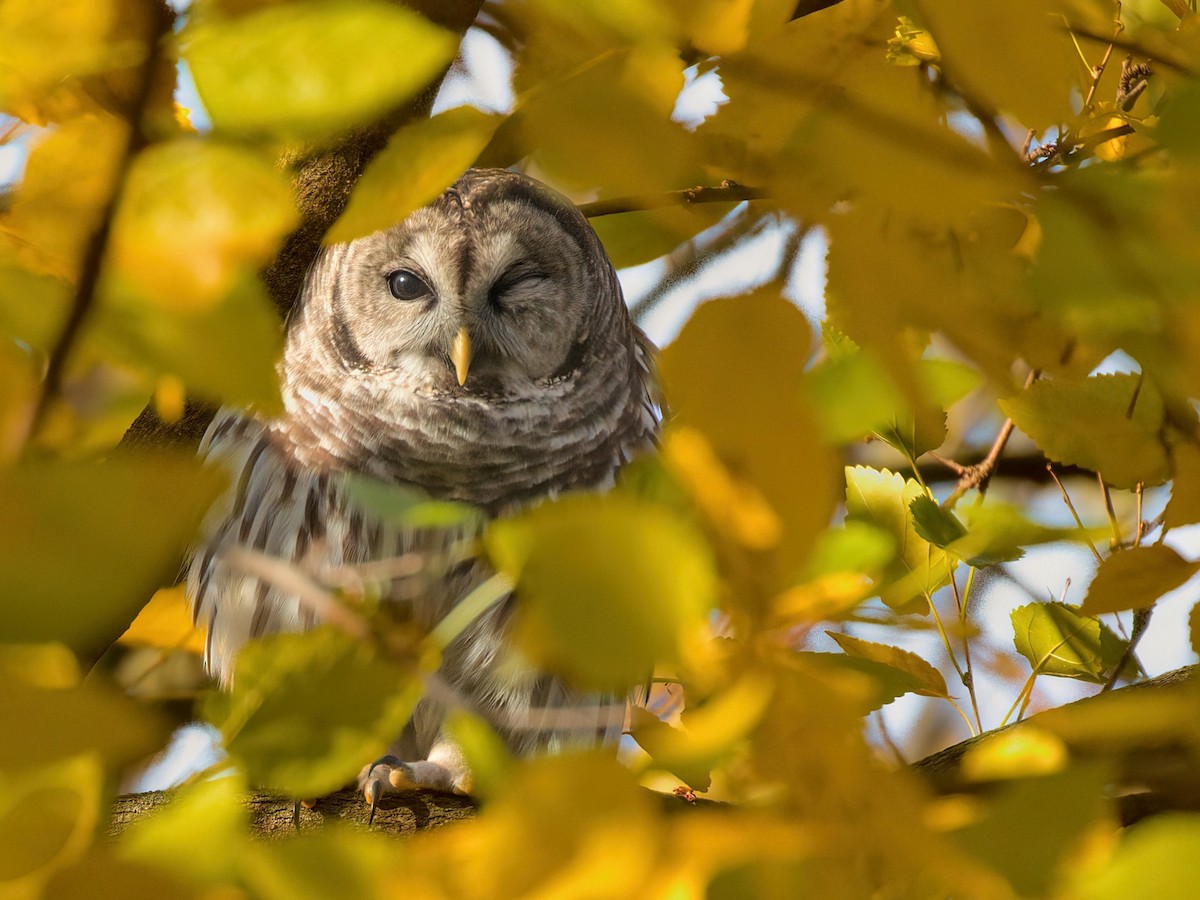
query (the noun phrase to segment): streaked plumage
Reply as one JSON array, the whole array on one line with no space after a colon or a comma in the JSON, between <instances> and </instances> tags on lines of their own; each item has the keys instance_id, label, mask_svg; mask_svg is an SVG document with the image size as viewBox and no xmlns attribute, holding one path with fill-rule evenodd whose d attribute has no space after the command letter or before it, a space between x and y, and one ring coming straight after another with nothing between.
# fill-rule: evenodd
<instances>
[{"instance_id":1,"label":"streaked plumage","mask_svg":"<svg viewBox=\"0 0 1200 900\"><path fill-rule=\"evenodd\" d=\"M614 271L593 231L568 200L523 175L497 170L472 170L433 203L390 230L322 251L290 316L281 373L286 413L268 422L223 409L208 431L200 452L230 468L235 485L210 515L186 575L195 617L209 629L208 666L224 683L231 679L236 652L252 636L313 626L312 608L257 578L238 573L221 560L226 547L245 547L311 567L345 565L395 557L416 549L424 558L443 554L468 535L452 529L407 529L379 522L346 495L346 473L362 473L393 483L416 485L434 497L472 503L494 516L570 490L606 490L622 465L657 441L659 410L651 347L629 319ZM494 606L448 648L441 672L447 684L479 711L503 723L530 709L574 708L573 720L594 709L597 730L613 739L620 728L608 698L574 694L554 677L500 666L512 599ZM391 781L465 790L470 781L455 748L440 738L441 705L426 699L393 751L405 765ZM431 628L471 589L493 574L481 560L452 564L410 602L416 622ZM548 713L538 728L501 728L516 753L552 748L569 736Z\"/></svg>"}]
</instances>

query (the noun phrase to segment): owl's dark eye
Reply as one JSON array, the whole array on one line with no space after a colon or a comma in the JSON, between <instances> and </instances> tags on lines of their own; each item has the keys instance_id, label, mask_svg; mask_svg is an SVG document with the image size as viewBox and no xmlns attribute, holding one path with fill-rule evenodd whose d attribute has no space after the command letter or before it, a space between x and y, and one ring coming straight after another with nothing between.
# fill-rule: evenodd
<instances>
[{"instance_id":1,"label":"owl's dark eye","mask_svg":"<svg viewBox=\"0 0 1200 900\"><path fill-rule=\"evenodd\" d=\"M388 286L392 296L399 300L408 301L416 300L431 294L432 292L428 284L419 276L410 270L398 269L387 274Z\"/></svg>"}]
</instances>

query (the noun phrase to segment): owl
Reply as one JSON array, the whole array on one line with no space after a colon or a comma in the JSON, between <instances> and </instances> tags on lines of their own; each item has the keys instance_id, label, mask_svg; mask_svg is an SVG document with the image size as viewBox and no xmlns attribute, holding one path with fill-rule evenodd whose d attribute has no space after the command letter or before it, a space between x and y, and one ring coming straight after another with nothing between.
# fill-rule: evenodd
<instances>
[{"instance_id":1,"label":"owl","mask_svg":"<svg viewBox=\"0 0 1200 900\"><path fill-rule=\"evenodd\" d=\"M321 251L289 316L281 372L284 414L270 420L223 409L208 429L199 452L230 471L232 488L210 513L187 566L186 582L194 618L207 629L206 664L223 685L231 682L236 654L248 640L268 633L306 630L319 622L319 613L274 580L249 574L229 561L230 550L249 549L296 566L335 568L413 556L444 560L475 535L486 517L512 513L569 491L606 491L623 465L657 444L661 413L652 346L630 319L616 275L595 233L569 199L514 171L470 170L434 201L392 228ZM491 721L514 753L552 752L568 744L616 741L623 725L625 698L576 692L556 676L513 664L508 648L510 622L519 597L510 596L488 608L445 649L438 679L450 695ZM359 777L373 811L380 794L417 787L470 793L471 775L459 749L442 730L447 698L426 696L385 757ZM476 524L417 528L378 519L347 485L362 476L419 489L434 498L471 504L484 512ZM438 575L385 596L421 627L431 629L477 586L495 574L478 554L435 569Z\"/></svg>"}]
</instances>

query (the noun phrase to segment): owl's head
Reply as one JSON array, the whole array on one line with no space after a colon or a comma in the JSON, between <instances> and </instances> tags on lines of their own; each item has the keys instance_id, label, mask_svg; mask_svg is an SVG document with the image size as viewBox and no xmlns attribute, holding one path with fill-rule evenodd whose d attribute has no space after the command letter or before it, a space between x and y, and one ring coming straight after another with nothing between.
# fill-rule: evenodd
<instances>
[{"instance_id":1,"label":"owl's head","mask_svg":"<svg viewBox=\"0 0 1200 900\"><path fill-rule=\"evenodd\" d=\"M369 373L399 379L416 389L464 396L525 394L534 386L569 377L586 356L605 352L596 342L634 340L614 271L595 233L568 199L526 176L503 170L471 170L436 200L392 228L324 251L317 261L289 326L289 342L321 343L325 360L351 376Z\"/></svg>"}]
</instances>

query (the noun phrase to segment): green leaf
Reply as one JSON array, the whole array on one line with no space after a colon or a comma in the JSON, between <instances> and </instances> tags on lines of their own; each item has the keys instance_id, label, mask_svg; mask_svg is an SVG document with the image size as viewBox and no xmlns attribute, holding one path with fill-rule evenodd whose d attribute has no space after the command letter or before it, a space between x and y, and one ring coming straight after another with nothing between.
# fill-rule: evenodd
<instances>
[{"instance_id":1,"label":"green leaf","mask_svg":"<svg viewBox=\"0 0 1200 900\"><path fill-rule=\"evenodd\" d=\"M1020 559L1024 554L1024 548L1031 545L1064 540L1080 540L1080 531L1076 528L1049 528L1030 521L1018 508L990 499L986 503L966 507L962 512L968 534L946 547L948 552L974 566L985 566Z\"/></svg>"},{"instance_id":2,"label":"green leaf","mask_svg":"<svg viewBox=\"0 0 1200 900\"><path fill-rule=\"evenodd\" d=\"M478 508L465 503L451 501L435 500L419 488L403 484L391 484L365 475L349 475L346 480L347 492L356 504L382 521L412 529L460 529L467 533L482 525L483 515Z\"/></svg>"},{"instance_id":3,"label":"green leaf","mask_svg":"<svg viewBox=\"0 0 1200 900\"><path fill-rule=\"evenodd\" d=\"M1152 385L1131 374L1096 375L1077 381L1062 379L1038 381L1022 394L999 402L1000 406L1051 460L1101 472L1108 483L1118 488L1132 488L1139 482L1149 485L1162 483L1168 476L1168 461L1159 434L1165 416L1162 399Z\"/></svg>"},{"instance_id":4,"label":"green leaf","mask_svg":"<svg viewBox=\"0 0 1200 900\"><path fill-rule=\"evenodd\" d=\"M812 554L805 566L805 576L810 579L829 573L848 572L879 573L894 557L898 548L891 534L881 529L862 522L846 522L842 528L829 528L819 538Z\"/></svg>"},{"instance_id":5,"label":"green leaf","mask_svg":"<svg viewBox=\"0 0 1200 900\"><path fill-rule=\"evenodd\" d=\"M205 17L194 20L184 32L183 51L204 105L217 129L250 134L267 133L291 137L312 137L369 121L412 97L453 59L457 44L452 36L403 6L368 0L309 0L268 7L236 18Z\"/></svg>"},{"instance_id":6,"label":"green leaf","mask_svg":"<svg viewBox=\"0 0 1200 900\"><path fill-rule=\"evenodd\" d=\"M927 494L918 483L886 470L881 471L859 466L846 468L846 523L857 522L874 526L891 535L898 549L897 555L885 573L880 585L880 597L888 605L901 613L926 613L928 605L926 597L949 580L949 568L946 553L919 535L914 526L909 507L915 499Z\"/></svg>"},{"instance_id":7,"label":"green leaf","mask_svg":"<svg viewBox=\"0 0 1200 900\"><path fill-rule=\"evenodd\" d=\"M837 501L834 477L836 460L821 438L819 426L804 393L804 366L810 352L810 332L802 312L769 287L748 296L710 301L698 307L676 340L662 353L661 370L675 421L701 432L726 468L755 487L784 525L778 552L781 572L793 573L811 550L814 541L828 523Z\"/></svg>"},{"instance_id":8,"label":"green leaf","mask_svg":"<svg viewBox=\"0 0 1200 900\"><path fill-rule=\"evenodd\" d=\"M1136 547L1111 554L1100 565L1081 606L1081 611L1087 615L1097 615L1131 609L1142 609L1150 607L1163 595L1182 586L1200 569L1200 563L1187 562L1174 550L1164 545L1156 544Z\"/></svg>"},{"instance_id":9,"label":"green leaf","mask_svg":"<svg viewBox=\"0 0 1200 900\"><path fill-rule=\"evenodd\" d=\"M995 788L982 808L980 816L952 834L958 844L1002 874L1021 897L1042 897L1057 883L1058 867L1075 849L1089 828L1105 814L1108 804L1106 789L1111 780L1104 766L1075 765L1064 772L1024 779Z\"/></svg>"},{"instance_id":10,"label":"green leaf","mask_svg":"<svg viewBox=\"0 0 1200 900\"><path fill-rule=\"evenodd\" d=\"M107 350L155 374L174 375L182 380L190 393L213 402L243 407L250 406L267 415L283 410L276 364L282 352L283 337L279 318L254 271L244 270L232 288L217 304L195 310L163 307L146 299L115 271L102 284L102 305L96 316L96 338Z\"/></svg>"},{"instance_id":11,"label":"green leaf","mask_svg":"<svg viewBox=\"0 0 1200 900\"><path fill-rule=\"evenodd\" d=\"M670 252L719 222L735 205L728 203L698 203L601 216L588 220L598 234L613 265L618 269L648 262Z\"/></svg>"},{"instance_id":12,"label":"green leaf","mask_svg":"<svg viewBox=\"0 0 1200 900\"><path fill-rule=\"evenodd\" d=\"M362 767L383 755L405 725L421 692L416 679L399 667L377 656L369 644L325 625L304 634L275 634L251 642L239 652L232 691L210 694L204 705L205 717L221 730L229 754L241 764L250 782L298 797L317 797L351 783Z\"/></svg>"},{"instance_id":13,"label":"green leaf","mask_svg":"<svg viewBox=\"0 0 1200 900\"><path fill-rule=\"evenodd\" d=\"M928 495L923 494L913 499L909 507L916 533L931 543L944 549L950 544L966 535L967 530L953 513L944 509Z\"/></svg>"},{"instance_id":14,"label":"green leaf","mask_svg":"<svg viewBox=\"0 0 1200 900\"><path fill-rule=\"evenodd\" d=\"M410 124L397 131L382 151L372 159L355 186L346 209L331 228L325 239L327 244L348 241L394 226L415 210L435 199L473 164L504 119L463 105Z\"/></svg>"},{"instance_id":15,"label":"green leaf","mask_svg":"<svg viewBox=\"0 0 1200 900\"><path fill-rule=\"evenodd\" d=\"M386 871L389 865L398 865L395 840L388 841L388 836L344 828L321 828L308 830L287 840L249 841L246 846L248 858L243 877L253 896L277 900L324 900L331 897L368 898L386 896L388 892L380 887L379 873Z\"/></svg>"},{"instance_id":16,"label":"green leaf","mask_svg":"<svg viewBox=\"0 0 1200 900\"><path fill-rule=\"evenodd\" d=\"M203 469L196 458L126 456L99 463L29 462L0 472L0 570L0 640L19 643L61 641L87 658L95 659L126 630L155 589L176 579L179 562L204 513L223 485L224 477L216 471Z\"/></svg>"},{"instance_id":17,"label":"green leaf","mask_svg":"<svg viewBox=\"0 0 1200 900\"><path fill-rule=\"evenodd\" d=\"M1104 683L1114 667L1119 663L1126 644L1097 619L1082 614L1078 609L1059 602L1035 602L1014 610L1011 615L1014 631L1014 644L1018 652L1027 659L1037 673L1078 679L1095 683Z\"/></svg>"},{"instance_id":18,"label":"green leaf","mask_svg":"<svg viewBox=\"0 0 1200 900\"><path fill-rule=\"evenodd\" d=\"M848 443L859 440L869 434L888 429L898 409L905 407L905 401L874 354L868 350L835 355L831 352L828 358L810 372L808 380L809 392L824 433L833 443Z\"/></svg>"},{"instance_id":19,"label":"green leaf","mask_svg":"<svg viewBox=\"0 0 1200 900\"><path fill-rule=\"evenodd\" d=\"M914 691L922 695L949 699L948 689L941 673L925 660L913 653L893 646L867 641L848 635L830 631L825 631L848 655L885 664L911 675L920 687Z\"/></svg>"},{"instance_id":20,"label":"green leaf","mask_svg":"<svg viewBox=\"0 0 1200 900\"><path fill-rule=\"evenodd\" d=\"M689 524L664 509L623 496L575 494L514 517L492 522L484 540L497 569L514 580L518 595L517 636L528 656L593 688L626 688L644 680L657 663L678 662L685 641L694 639L693 631L716 603L714 567L705 542Z\"/></svg>"},{"instance_id":21,"label":"green leaf","mask_svg":"<svg viewBox=\"0 0 1200 900\"><path fill-rule=\"evenodd\" d=\"M120 838L121 853L128 858L186 874L190 879L212 884L234 880L241 871L244 847L248 846L249 812L245 803L246 786L241 778L225 776L189 785L175 793L166 807L133 822Z\"/></svg>"},{"instance_id":22,"label":"green leaf","mask_svg":"<svg viewBox=\"0 0 1200 900\"><path fill-rule=\"evenodd\" d=\"M1193 900L1196 884L1200 883L1200 820L1193 814L1165 813L1147 819L1134 828L1124 829L1115 852L1098 869L1091 867L1075 872L1068 882L1069 896L1087 900L1126 900L1137 897L1152 897L1156 900Z\"/></svg>"}]
</instances>

